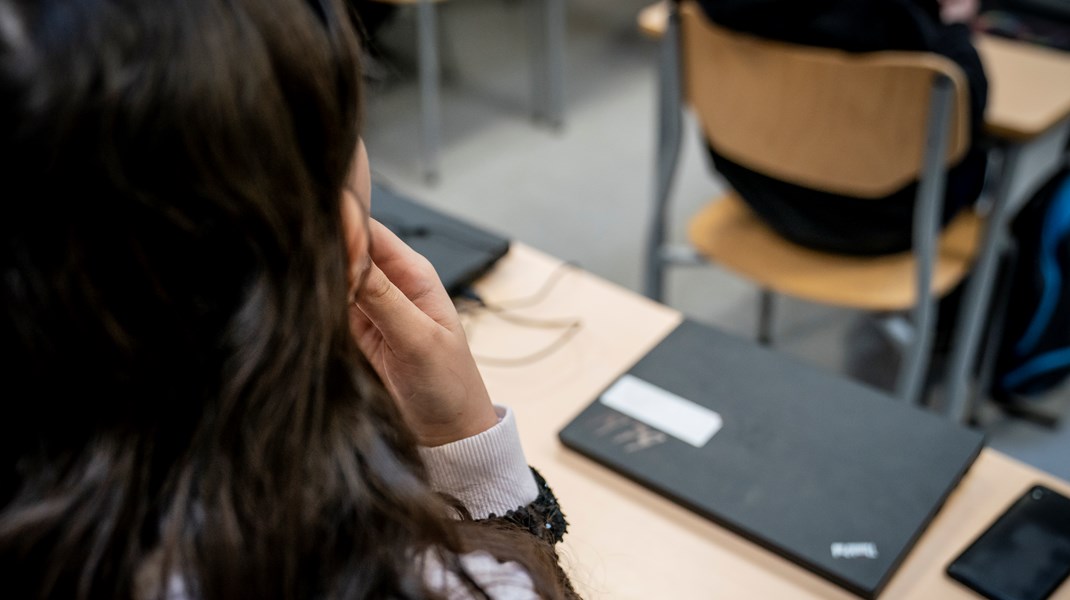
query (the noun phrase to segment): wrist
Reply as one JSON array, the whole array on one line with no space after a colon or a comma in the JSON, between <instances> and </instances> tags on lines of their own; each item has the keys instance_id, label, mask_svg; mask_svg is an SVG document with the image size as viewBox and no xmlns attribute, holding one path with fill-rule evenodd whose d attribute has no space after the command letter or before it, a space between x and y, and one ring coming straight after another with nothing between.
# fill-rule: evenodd
<instances>
[{"instance_id":1,"label":"wrist","mask_svg":"<svg viewBox=\"0 0 1070 600\"><path fill-rule=\"evenodd\" d=\"M419 444L426 447L437 447L478 435L497 425L500 420L493 406L489 400L461 413L456 414L449 422L439 423L426 423L414 428Z\"/></svg>"}]
</instances>

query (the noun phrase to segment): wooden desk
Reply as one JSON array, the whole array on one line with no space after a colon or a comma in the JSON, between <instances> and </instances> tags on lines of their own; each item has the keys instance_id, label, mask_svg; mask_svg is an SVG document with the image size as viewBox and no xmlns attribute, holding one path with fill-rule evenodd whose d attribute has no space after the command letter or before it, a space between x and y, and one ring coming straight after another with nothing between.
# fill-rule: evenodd
<instances>
[{"instance_id":1,"label":"wooden desk","mask_svg":"<svg viewBox=\"0 0 1070 600\"><path fill-rule=\"evenodd\" d=\"M562 549L563 560L581 594L587 599L610 598L726 598L854 599L853 595L569 450L558 442L556 433L607 386L681 322L681 314L579 270L572 270L537 304L515 313L546 320L582 319L582 330L566 345L540 361L523 367L480 367L493 398L515 409L528 460L543 472L559 498L571 524ZM942 574L948 562L1029 485L1039 481L1070 495L1070 484L986 448L881 596L881 600L930 598L974 600L978 597ZM477 287L480 294L491 303L531 296L561 263L519 243ZM476 355L502 357L525 356L553 339L553 333L533 332L485 314L469 322L470 341ZM1053 598L1070 600L1070 585L1063 585Z\"/></svg>"},{"instance_id":2,"label":"wooden desk","mask_svg":"<svg viewBox=\"0 0 1070 600\"><path fill-rule=\"evenodd\" d=\"M1046 132L1070 116L1070 53L981 34L976 40L975 44L982 59L990 83L988 105L985 116L986 128L991 135L1002 139L1016 141L1030 140Z\"/></svg>"}]
</instances>

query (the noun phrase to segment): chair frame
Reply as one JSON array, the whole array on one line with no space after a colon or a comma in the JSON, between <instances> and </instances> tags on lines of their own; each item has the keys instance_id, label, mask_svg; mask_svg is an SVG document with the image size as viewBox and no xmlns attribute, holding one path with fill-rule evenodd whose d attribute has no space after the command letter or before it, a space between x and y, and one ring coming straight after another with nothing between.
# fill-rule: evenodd
<instances>
[{"instance_id":1,"label":"chair frame","mask_svg":"<svg viewBox=\"0 0 1070 600\"><path fill-rule=\"evenodd\" d=\"M920 402L935 330L936 300L932 292L932 280L940 227L940 217L946 180L945 166L950 136L948 132L955 100L954 83L945 75L937 73L932 80L924 150L914 214L913 234L916 271L916 301L911 313L915 331L910 351L905 353L896 382L895 396L910 403ZM659 46L658 105L658 126L654 190L654 208L647 241L644 291L651 299L662 300L665 270L668 265L695 262L691 257L680 261L680 253L671 251L666 243L669 205L682 137L684 100L682 69L681 27L678 1L669 0L666 29ZM767 344L771 338L772 292L763 288L760 305L759 340Z\"/></svg>"}]
</instances>

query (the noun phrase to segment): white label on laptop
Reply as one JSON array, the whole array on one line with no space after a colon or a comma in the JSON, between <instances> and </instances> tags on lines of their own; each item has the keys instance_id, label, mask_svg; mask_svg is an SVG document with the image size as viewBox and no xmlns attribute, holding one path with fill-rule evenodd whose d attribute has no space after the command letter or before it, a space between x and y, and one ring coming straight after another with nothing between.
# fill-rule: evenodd
<instances>
[{"instance_id":1,"label":"white label on laptop","mask_svg":"<svg viewBox=\"0 0 1070 600\"><path fill-rule=\"evenodd\" d=\"M650 383L629 374L625 374L599 397L601 403L645 424L677 438L697 448L701 448L721 429L723 422L719 414L707 408L685 399Z\"/></svg>"}]
</instances>

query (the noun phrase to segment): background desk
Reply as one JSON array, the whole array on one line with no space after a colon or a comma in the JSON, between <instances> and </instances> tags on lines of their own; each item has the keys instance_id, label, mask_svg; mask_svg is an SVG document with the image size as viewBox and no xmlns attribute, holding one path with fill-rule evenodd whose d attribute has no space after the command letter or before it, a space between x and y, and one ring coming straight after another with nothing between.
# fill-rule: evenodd
<instances>
[{"instance_id":1,"label":"background desk","mask_svg":"<svg viewBox=\"0 0 1070 600\"><path fill-rule=\"evenodd\" d=\"M531 54L531 88L534 118L547 120L552 127L557 128L563 125L565 106L564 90L565 36L565 0L529 0L528 35L533 46ZM436 5L444 0L375 0L382 3L400 6L411 5L416 6L417 28L417 41L422 134L421 151L422 165L425 181L435 182L439 175L439 160L442 121L440 99L441 71L439 45L439 22Z\"/></svg>"},{"instance_id":2,"label":"background desk","mask_svg":"<svg viewBox=\"0 0 1070 600\"><path fill-rule=\"evenodd\" d=\"M480 367L494 399L515 409L528 460L545 474L571 523L562 549L563 561L584 598L792 598L855 598L845 591L746 540L561 446L556 433L614 380L681 322L680 314L584 272L570 269L539 304L515 312L538 319L582 319L582 329L569 343L541 361L522 367ZM1070 484L986 448L884 592L880 599L979 598L944 575L942 570L973 538L1031 483L1039 481L1070 495ZM560 266L561 262L515 242L512 250L477 287L481 295L491 303L532 296ZM517 357L537 350L553 339L553 332L533 332L484 313L468 323L473 352L480 356ZM1064 585L1053 598L1070 600L1070 585Z\"/></svg>"},{"instance_id":3,"label":"background desk","mask_svg":"<svg viewBox=\"0 0 1070 600\"><path fill-rule=\"evenodd\" d=\"M974 40L989 82L989 95L985 118L985 129L999 156L999 167L991 188L988 218L980 253L969 279L955 327L952 352L946 374L945 412L958 422L973 422L983 387L989 382L995 362L997 345L981 348L982 334L987 328L996 333L988 338L997 339L1002 328L1002 304L992 310L999 261L1009 243L1007 224L1026 199L1066 162L1066 142L1070 129L1070 53L987 35L980 35ZM668 23L668 4L663 0L643 9L636 18L640 32L653 39L662 38ZM667 111L676 111L664 99L678 96L663 89L668 79L662 78L660 94L663 104L659 109L659 125L664 131L673 129ZM984 385L975 385L972 375L979 361L983 361L980 380ZM663 51L661 69L666 70L667 58L671 53Z\"/></svg>"}]
</instances>

